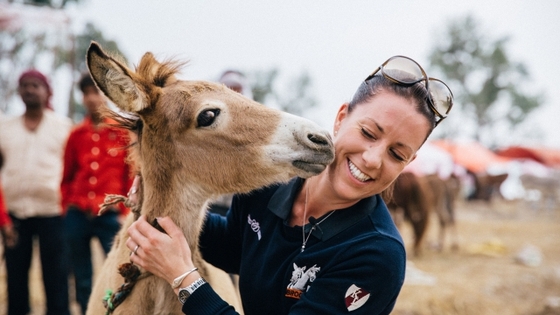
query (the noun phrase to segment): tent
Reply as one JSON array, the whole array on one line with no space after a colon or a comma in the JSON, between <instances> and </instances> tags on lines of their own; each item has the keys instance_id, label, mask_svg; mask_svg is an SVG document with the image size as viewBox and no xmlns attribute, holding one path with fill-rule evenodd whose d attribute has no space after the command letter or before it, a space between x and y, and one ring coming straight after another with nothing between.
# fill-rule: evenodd
<instances>
[{"instance_id":1,"label":"tent","mask_svg":"<svg viewBox=\"0 0 560 315\"><path fill-rule=\"evenodd\" d=\"M526 159L535 161L552 168L560 168L560 150L556 149L546 148L534 148L518 146L512 146L498 151L497 150L496 154L502 157L512 158L517 159Z\"/></svg>"},{"instance_id":2,"label":"tent","mask_svg":"<svg viewBox=\"0 0 560 315\"><path fill-rule=\"evenodd\" d=\"M445 140L436 140L431 142L433 144L445 150L451 154L455 163L463 167L469 171L476 174L479 173L485 173L491 168L500 168L505 167L507 163L511 161L511 157L500 156L477 142L466 142L462 143Z\"/></svg>"}]
</instances>

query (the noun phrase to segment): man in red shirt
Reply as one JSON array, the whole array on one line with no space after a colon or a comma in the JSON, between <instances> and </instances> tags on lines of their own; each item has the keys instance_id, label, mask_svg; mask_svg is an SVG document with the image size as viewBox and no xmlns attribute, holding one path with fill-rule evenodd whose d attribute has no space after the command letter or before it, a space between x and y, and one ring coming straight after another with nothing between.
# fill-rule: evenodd
<instances>
[{"instance_id":1,"label":"man in red shirt","mask_svg":"<svg viewBox=\"0 0 560 315\"><path fill-rule=\"evenodd\" d=\"M99 205L103 203L106 194L116 194L125 195L132 183L130 170L126 160L126 147L128 140L128 134L123 130L109 126L114 121L100 116L99 109L107 104L106 98L97 88L88 73L79 80L79 87L83 94L83 103L87 111L84 121L72 130L65 148L63 177L61 185L62 199L62 204L65 214L65 224L66 236L69 246L70 261L75 280L76 298L85 314L92 286L92 264L90 242L93 237L98 237L105 254L109 252L115 235L119 231L121 224L120 218L129 212L125 207L108 209L99 217Z\"/></svg>"}]
</instances>

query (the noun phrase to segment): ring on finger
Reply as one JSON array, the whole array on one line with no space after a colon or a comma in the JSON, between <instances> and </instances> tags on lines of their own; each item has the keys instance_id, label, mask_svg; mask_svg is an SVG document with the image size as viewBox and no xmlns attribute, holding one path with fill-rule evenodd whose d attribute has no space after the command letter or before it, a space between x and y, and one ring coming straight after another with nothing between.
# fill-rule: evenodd
<instances>
[{"instance_id":1,"label":"ring on finger","mask_svg":"<svg viewBox=\"0 0 560 315\"><path fill-rule=\"evenodd\" d=\"M138 250L140 246L138 245L137 244L133 251L133 254L137 255L135 254L137 254L137 250Z\"/></svg>"}]
</instances>

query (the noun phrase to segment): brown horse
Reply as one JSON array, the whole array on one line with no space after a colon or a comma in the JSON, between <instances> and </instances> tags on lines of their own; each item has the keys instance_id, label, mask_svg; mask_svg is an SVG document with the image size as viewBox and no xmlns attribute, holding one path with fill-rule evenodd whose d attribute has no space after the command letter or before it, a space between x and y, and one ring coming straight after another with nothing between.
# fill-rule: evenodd
<instances>
[{"instance_id":1,"label":"brown horse","mask_svg":"<svg viewBox=\"0 0 560 315\"><path fill-rule=\"evenodd\" d=\"M439 223L439 231L438 240L435 246L437 250L442 250L445 239L446 230L450 229L452 240L452 249L458 248L457 232L455 225L455 204L459 191L459 181L456 177L452 176L447 180L443 180L436 175L418 176L410 172L402 172L394 183L394 188L391 199L386 200L388 207L392 214L396 224L400 227L403 221L411 222L413 234L413 252L415 256L421 255L423 240L430 222L429 220L432 212L437 215Z\"/></svg>"},{"instance_id":2,"label":"brown horse","mask_svg":"<svg viewBox=\"0 0 560 315\"><path fill-rule=\"evenodd\" d=\"M98 86L120 109L128 114L128 119L121 119L121 123L137 131L137 144L133 149L142 179L140 212L151 222L157 217L168 216L181 228L192 246L193 258L200 272L219 294L241 311L239 300L227 273L212 273L217 270L203 261L197 246L208 200L212 197L228 193L243 193L276 182L286 181L294 176L309 177L322 171L334 158L333 146L329 133L310 121L261 105L219 84L200 81L182 81L174 77L181 64L172 61L158 62L150 52L144 55L135 71L105 53L96 43L92 43L87 54L87 62L91 75ZM180 304L170 285L160 278L143 272L128 296L112 313L117 314L182 314ZM123 278L117 272L118 266L129 261L130 252L125 245L128 236L126 231L135 218L130 214L120 231L95 283L88 307L88 314L106 314L102 301L108 289L115 290L123 284Z\"/></svg>"}]
</instances>

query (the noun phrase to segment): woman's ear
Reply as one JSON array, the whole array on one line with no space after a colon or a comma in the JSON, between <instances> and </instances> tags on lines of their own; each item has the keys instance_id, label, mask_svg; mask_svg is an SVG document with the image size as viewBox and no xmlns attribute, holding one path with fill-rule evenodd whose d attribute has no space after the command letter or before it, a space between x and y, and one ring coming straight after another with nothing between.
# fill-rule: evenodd
<instances>
[{"instance_id":1,"label":"woman's ear","mask_svg":"<svg viewBox=\"0 0 560 315\"><path fill-rule=\"evenodd\" d=\"M342 122L348 115L348 108L349 104L347 103L343 103L345 104L342 104L337 113L334 123L333 130L333 132L335 135L338 131Z\"/></svg>"}]
</instances>

